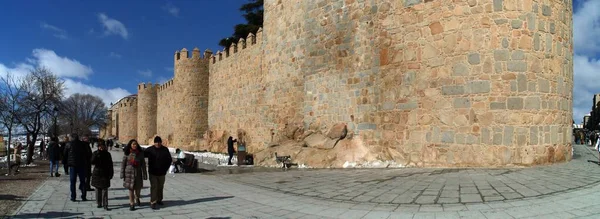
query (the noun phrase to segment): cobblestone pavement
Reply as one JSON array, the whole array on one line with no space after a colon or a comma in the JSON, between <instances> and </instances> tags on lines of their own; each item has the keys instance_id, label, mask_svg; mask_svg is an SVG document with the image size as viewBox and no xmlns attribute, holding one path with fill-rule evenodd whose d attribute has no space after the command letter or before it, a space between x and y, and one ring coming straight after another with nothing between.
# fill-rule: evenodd
<instances>
[{"instance_id":1,"label":"cobblestone pavement","mask_svg":"<svg viewBox=\"0 0 600 219\"><path fill-rule=\"evenodd\" d=\"M69 185L67 177L52 178L39 187L16 213L15 218L81 217L88 218L489 218L600 218L600 208L596 207L600 200L600 166L587 160L598 161L597 155L588 146L576 145L575 160L568 163L540 167L516 169L424 169L420 168L402 169L315 170L305 170L254 172L239 174L222 174L228 170L210 174L178 174L174 177L167 177L165 189L165 206L158 210L149 209L149 181L144 181L146 187L142 190L142 207L135 211L129 211L127 194L116 171L109 194L109 205L111 212L96 208L93 192L88 192L88 202L68 202ZM113 157L121 156L114 152Z\"/></svg>"}]
</instances>

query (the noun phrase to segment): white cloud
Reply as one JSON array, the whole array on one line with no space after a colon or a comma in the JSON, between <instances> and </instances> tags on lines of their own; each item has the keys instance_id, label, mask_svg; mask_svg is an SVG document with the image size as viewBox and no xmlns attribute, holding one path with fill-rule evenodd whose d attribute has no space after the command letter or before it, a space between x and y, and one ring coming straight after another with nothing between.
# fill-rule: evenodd
<instances>
[{"instance_id":1,"label":"white cloud","mask_svg":"<svg viewBox=\"0 0 600 219\"><path fill-rule=\"evenodd\" d=\"M50 25L44 22L42 22L40 26L40 27L44 29L49 30L54 33L52 35L60 39L66 39L68 38L67 33L66 31L62 29L52 25Z\"/></svg>"},{"instance_id":2,"label":"white cloud","mask_svg":"<svg viewBox=\"0 0 600 219\"><path fill-rule=\"evenodd\" d=\"M79 61L63 57L58 56L54 51L45 49L33 49L33 55L35 59L29 59L29 62L38 66L44 66L56 74L61 77L80 78L87 79L93 72L92 68L88 66L82 65Z\"/></svg>"},{"instance_id":3,"label":"white cloud","mask_svg":"<svg viewBox=\"0 0 600 219\"><path fill-rule=\"evenodd\" d=\"M173 16L178 17L179 17L179 15L180 9L175 6L170 2L169 2L164 6L161 8Z\"/></svg>"},{"instance_id":4,"label":"white cloud","mask_svg":"<svg viewBox=\"0 0 600 219\"><path fill-rule=\"evenodd\" d=\"M110 103L114 103L121 98L127 96L131 94L127 90L120 88L116 88L108 89L100 88L69 79L65 79L65 85L66 89L65 93L67 97L71 95L76 93L89 94L97 96L101 98L108 108L110 107Z\"/></svg>"},{"instance_id":5,"label":"white cloud","mask_svg":"<svg viewBox=\"0 0 600 219\"><path fill-rule=\"evenodd\" d=\"M121 54L114 52L110 52L109 56L115 58L119 59L123 56Z\"/></svg>"},{"instance_id":6,"label":"white cloud","mask_svg":"<svg viewBox=\"0 0 600 219\"><path fill-rule=\"evenodd\" d=\"M579 9L573 16L574 34L573 32L575 51L580 54L593 55L600 53L600 41L597 40L600 38L600 1L594 0L589 0L579 4Z\"/></svg>"},{"instance_id":7,"label":"white cloud","mask_svg":"<svg viewBox=\"0 0 600 219\"><path fill-rule=\"evenodd\" d=\"M591 59L586 56L579 55L575 55L574 60L574 104L573 102L574 110L574 118L576 123L580 123L584 115L588 114L592 108L593 102L593 95L596 93L600 93L600 86L598 86L598 80L600 76L598 72L600 68L600 60L596 59Z\"/></svg>"},{"instance_id":8,"label":"white cloud","mask_svg":"<svg viewBox=\"0 0 600 219\"><path fill-rule=\"evenodd\" d=\"M5 76L9 74L13 75L17 78L22 78L30 71L34 69L34 66L28 64L22 63L20 63L11 68L1 63L0 64L0 76L4 77Z\"/></svg>"},{"instance_id":9,"label":"white cloud","mask_svg":"<svg viewBox=\"0 0 600 219\"><path fill-rule=\"evenodd\" d=\"M119 35L125 39L127 39L129 34L124 24L116 19L110 18L105 14L101 12L98 16L99 20L102 24L105 30L104 33L106 35Z\"/></svg>"},{"instance_id":10,"label":"white cloud","mask_svg":"<svg viewBox=\"0 0 600 219\"><path fill-rule=\"evenodd\" d=\"M94 72L91 68L80 63L76 60L58 56L54 51L43 49L35 49L32 54L33 58L27 58L25 62L14 64L10 67L3 63L0 63L0 75L3 76L9 74L19 77L24 77L28 72L36 67L40 67L45 66L55 74L60 77L65 81L65 95L67 97L75 93L81 93L99 96L108 107L111 102L114 102L121 98L131 94L123 88L114 88L108 89L100 88L77 81L74 79L85 79Z\"/></svg>"},{"instance_id":11,"label":"white cloud","mask_svg":"<svg viewBox=\"0 0 600 219\"><path fill-rule=\"evenodd\" d=\"M573 15L573 19L575 55L573 60L574 68L574 74L573 109L574 119L576 123L581 123L583 116L589 113L592 108L593 94L600 93L600 86L598 86L598 79L600 79L600 75L598 71L600 68L600 58L596 55L600 54L600 41L596 40L600 38L600 1L594 0L589 0L577 5L578 11Z\"/></svg>"}]
</instances>

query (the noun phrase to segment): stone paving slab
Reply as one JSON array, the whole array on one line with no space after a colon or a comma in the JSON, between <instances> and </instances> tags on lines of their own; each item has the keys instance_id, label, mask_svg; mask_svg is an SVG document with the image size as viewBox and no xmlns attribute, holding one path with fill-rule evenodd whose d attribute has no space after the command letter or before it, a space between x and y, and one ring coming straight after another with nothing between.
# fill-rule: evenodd
<instances>
[{"instance_id":1,"label":"stone paving slab","mask_svg":"<svg viewBox=\"0 0 600 219\"><path fill-rule=\"evenodd\" d=\"M357 202L355 203L427 204L476 203L518 200L526 198L546 196L581 188L600 183L600 168L587 160L597 160L597 156L582 145L577 145L573 161L566 163L528 168L504 168L500 169L478 168L460 168L452 169L430 168L380 169L324 169L313 170L309 169L280 172L261 172L225 175L219 175L225 180L243 183L270 190L321 199Z\"/></svg>"},{"instance_id":2,"label":"stone paving slab","mask_svg":"<svg viewBox=\"0 0 600 219\"><path fill-rule=\"evenodd\" d=\"M438 169L400 169L295 171L263 173L249 173L229 175L179 174L166 179L164 207L155 211L148 207L149 181L144 181L146 187L142 190L142 207L133 212L128 210L127 190L122 188L120 179L113 179L109 195L110 211L95 208L94 192L88 192L88 202L69 202L69 185L67 177L53 178L47 181L36 190L15 214L14 218L197 218L600 218L600 208L596 207L600 200L600 185L594 175L600 167L584 159L597 159L586 146L577 146L577 158L571 163L524 169L463 169L446 171ZM485 201L485 196L495 191L493 195L513 193L527 189L539 192L541 186L549 187L538 178L564 177L573 174L571 185L567 177L547 182L560 187L552 193L491 201ZM341 190L353 197L376 197L367 201L339 200L334 196L327 198L312 194L322 192L336 194ZM459 201L454 203L438 203L446 187ZM435 191L439 192L433 203L418 204L413 201L421 197L434 196ZM461 195L480 197L479 202L467 203L462 201ZM411 203L393 203L401 197L411 197ZM389 203L379 203L374 200L390 200L394 194L400 194ZM531 183L521 180L521 176L527 178ZM119 176L117 163L115 176ZM293 188L284 192L281 188ZM307 194L297 194L302 190ZM348 183L339 183L345 179ZM468 189L461 193L463 187ZM113 157L121 155L114 153Z\"/></svg>"}]
</instances>

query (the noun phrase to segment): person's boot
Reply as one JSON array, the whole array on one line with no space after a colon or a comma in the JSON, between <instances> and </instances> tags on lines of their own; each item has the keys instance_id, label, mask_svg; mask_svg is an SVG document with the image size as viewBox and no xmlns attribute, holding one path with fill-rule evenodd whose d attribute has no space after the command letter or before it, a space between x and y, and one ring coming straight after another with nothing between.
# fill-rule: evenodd
<instances>
[{"instance_id":1,"label":"person's boot","mask_svg":"<svg viewBox=\"0 0 600 219\"><path fill-rule=\"evenodd\" d=\"M139 206L141 206L141 203L139 198L136 199L136 204Z\"/></svg>"},{"instance_id":2,"label":"person's boot","mask_svg":"<svg viewBox=\"0 0 600 219\"><path fill-rule=\"evenodd\" d=\"M135 205L131 204L130 205L130 211L134 211L135 209Z\"/></svg>"},{"instance_id":3,"label":"person's boot","mask_svg":"<svg viewBox=\"0 0 600 219\"><path fill-rule=\"evenodd\" d=\"M55 174L55 177L59 177L60 175L59 171L58 173L57 171Z\"/></svg>"},{"instance_id":4,"label":"person's boot","mask_svg":"<svg viewBox=\"0 0 600 219\"><path fill-rule=\"evenodd\" d=\"M54 173L52 171L51 173L51 177L54 177Z\"/></svg>"}]
</instances>

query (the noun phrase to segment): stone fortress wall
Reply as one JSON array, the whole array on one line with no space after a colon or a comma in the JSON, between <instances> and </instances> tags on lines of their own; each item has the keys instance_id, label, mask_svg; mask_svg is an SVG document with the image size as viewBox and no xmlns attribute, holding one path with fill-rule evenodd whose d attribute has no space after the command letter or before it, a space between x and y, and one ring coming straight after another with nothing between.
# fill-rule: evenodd
<instances>
[{"instance_id":1,"label":"stone fortress wall","mask_svg":"<svg viewBox=\"0 0 600 219\"><path fill-rule=\"evenodd\" d=\"M137 97L138 103L137 120L138 124L137 127L138 131L137 136L138 141L141 141L152 138L156 134L157 126L157 97L158 99L157 92L160 86L157 84L153 85L152 83L142 83L138 85L138 93Z\"/></svg>"},{"instance_id":2,"label":"stone fortress wall","mask_svg":"<svg viewBox=\"0 0 600 219\"><path fill-rule=\"evenodd\" d=\"M138 107L138 101L135 95L125 97L113 105L113 114L117 111L117 132L115 136L118 136L121 142L126 143L131 139L137 138L138 128L138 115L137 111Z\"/></svg>"},{"instance_id":3,"label":"stone fortress wall","mask_svg":"<svg viewBox=\"0 0 600 219\"><path fill-rule=\"evenodd\" d=\"M401 166L486 166L531 165L565 161L571 158L572 91L573 81L572 0L476 0L454 1L447 0L361 1L322 0L314 1L290 0L266 0L264 29L227 49L211 55L209 50L202 59L195 49L191 59L176 52L174 79L159 87L157 93L157 133L177 145L223 152L223 139L230 135L242 137L251 153L257 153L257 162L271 163L271 152L288 153L311 166L341 166L345 161L360 162L392 160ZM343 130L343 135L336 135L335 130Z\"/></svg>"}]
</instances>

